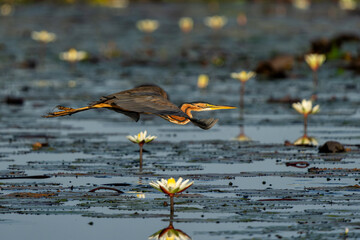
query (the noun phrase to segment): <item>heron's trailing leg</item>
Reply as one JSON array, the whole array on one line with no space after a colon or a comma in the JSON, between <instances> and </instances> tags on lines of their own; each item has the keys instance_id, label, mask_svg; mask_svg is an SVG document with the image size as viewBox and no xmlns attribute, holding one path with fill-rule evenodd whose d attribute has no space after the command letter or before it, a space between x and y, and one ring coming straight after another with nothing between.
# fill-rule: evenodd
<instances>
[{"instance_id":1,"label":"heron's trailing leg","mask_svg":"<svg viewBox=\"0 0 360 240\"><path fill-rule=\"evenodd\" d=\"M44 116L43 117L47 118L63 116L71 115L75 113L91 109L91 107L75 108L77 109L65 107L61 106L57 106L58 109L62 111L54 112L47 113L49 114Z\"/></svg>"}]
</instances>

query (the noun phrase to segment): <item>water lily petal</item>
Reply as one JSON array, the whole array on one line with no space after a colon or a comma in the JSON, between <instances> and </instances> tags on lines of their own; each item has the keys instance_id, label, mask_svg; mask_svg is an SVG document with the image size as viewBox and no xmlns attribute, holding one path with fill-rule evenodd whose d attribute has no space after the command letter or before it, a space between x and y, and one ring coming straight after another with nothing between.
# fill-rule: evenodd
<instances>
[{"instance_id":1,"label":"water lily petal","mask_svg":"<svg viewBox=\"0 0 360 240\"><path fill-rule=\"evenodd\" d=\"M320 107L321 106L318 105L314 106L311 113L314 114L318 113L320 111Z\"/></svg>"}]
</instances>

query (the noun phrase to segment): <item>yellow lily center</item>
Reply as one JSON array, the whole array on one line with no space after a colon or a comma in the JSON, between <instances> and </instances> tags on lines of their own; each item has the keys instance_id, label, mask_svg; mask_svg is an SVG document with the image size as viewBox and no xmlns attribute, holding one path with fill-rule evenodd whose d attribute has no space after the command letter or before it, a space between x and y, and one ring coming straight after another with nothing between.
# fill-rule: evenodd
<instances>
[{"instance_id":1,"label":"yellow lily center","mask_svg":"<svg viewBox=\"0 0 360 240\"><path fill-rule=\"evenodd\" d=\"M175 189L176 183L176 182L174 178L169 178L171 179L168 179L167 183L168 187L173 189L174 187Z\"/></svg>"}]
</instances>

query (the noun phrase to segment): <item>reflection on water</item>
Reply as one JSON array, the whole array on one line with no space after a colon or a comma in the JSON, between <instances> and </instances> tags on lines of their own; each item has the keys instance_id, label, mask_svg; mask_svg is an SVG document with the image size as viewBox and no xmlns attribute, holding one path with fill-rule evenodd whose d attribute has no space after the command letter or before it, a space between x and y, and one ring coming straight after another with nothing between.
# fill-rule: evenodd
<instances>
[{"instance_id":1,"label":"reflection on water","mask_svg":"<svg viewBox=\"0 0 360 240\"><path fill-rule=\"evenodd\" d=\"M141 199L145 199L146 197L145 193L140 191L129 191L126 193L133 194L138 198Z\"/></svg>"},{"instance_id":2,"label":"reflection on water","mask_svg":"<svg viewBox=\"0 0 360 240\"><path fill-rule=\"evenodd\" d=\"M165 228L158 231L150 236L149 235L149 239L162 240L166 240L170 239L175 240L191 240L191 237L179 229L175 229L173 225L172 221L170 221L169 226Z\"/></svg>"},{"instance_id":3,"label":"reflection on water","mask_svg":"<svg viewBox=\"0 0 360 240\"><path fill-rule=\"evenodd\" d=\"M244 127L243 125L240 125L240 131L239 135L234 138L234 140L241 142L249 142L253 140L245 134Z\"/></svg>"},{"instance_id":4,"label":"reflection on water","mask_svg":"<svg viewBox=\"0 0 360 240\"><path fill-rule=\"evenodd\" d=\"M316 138L308 136L306 134L297 139L294 143L294 145L299 146L318 146L318 142Z\"/></svg>"}]
</instances>

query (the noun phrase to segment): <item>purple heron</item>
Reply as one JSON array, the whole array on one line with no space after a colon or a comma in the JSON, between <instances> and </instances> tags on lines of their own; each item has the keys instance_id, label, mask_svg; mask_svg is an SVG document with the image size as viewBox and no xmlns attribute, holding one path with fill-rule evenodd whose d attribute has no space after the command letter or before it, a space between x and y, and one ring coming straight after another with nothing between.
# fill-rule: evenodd
<instances>
[{"instance_id":1,"label":"purple heron","mask_svg":"<svg viewBox=\"0 0 360 240\"><path fill-rule=\"evenodd\" d=\"M167 93L160 87L153 85L143 85L138 87L109 95L101 98L97 101L92 103L85 107L79 108L71 108L60 106L56 106L60 111L49 113L43 117L47 118L70 115L87 110L101 108L106 108L123 114L131 118L136 121L140 119L140 114L154 114L170 122L177 124L184 125L190 122L203 129L209 129L217 123L218 119L199 119L193 118L191 111L206 111L224 109L233 109L236 107L214 105L207 103L201 103L197 102L191 103L184 103L179 107L178 107L169 101Z\"/></svg>"}]
</instances>

